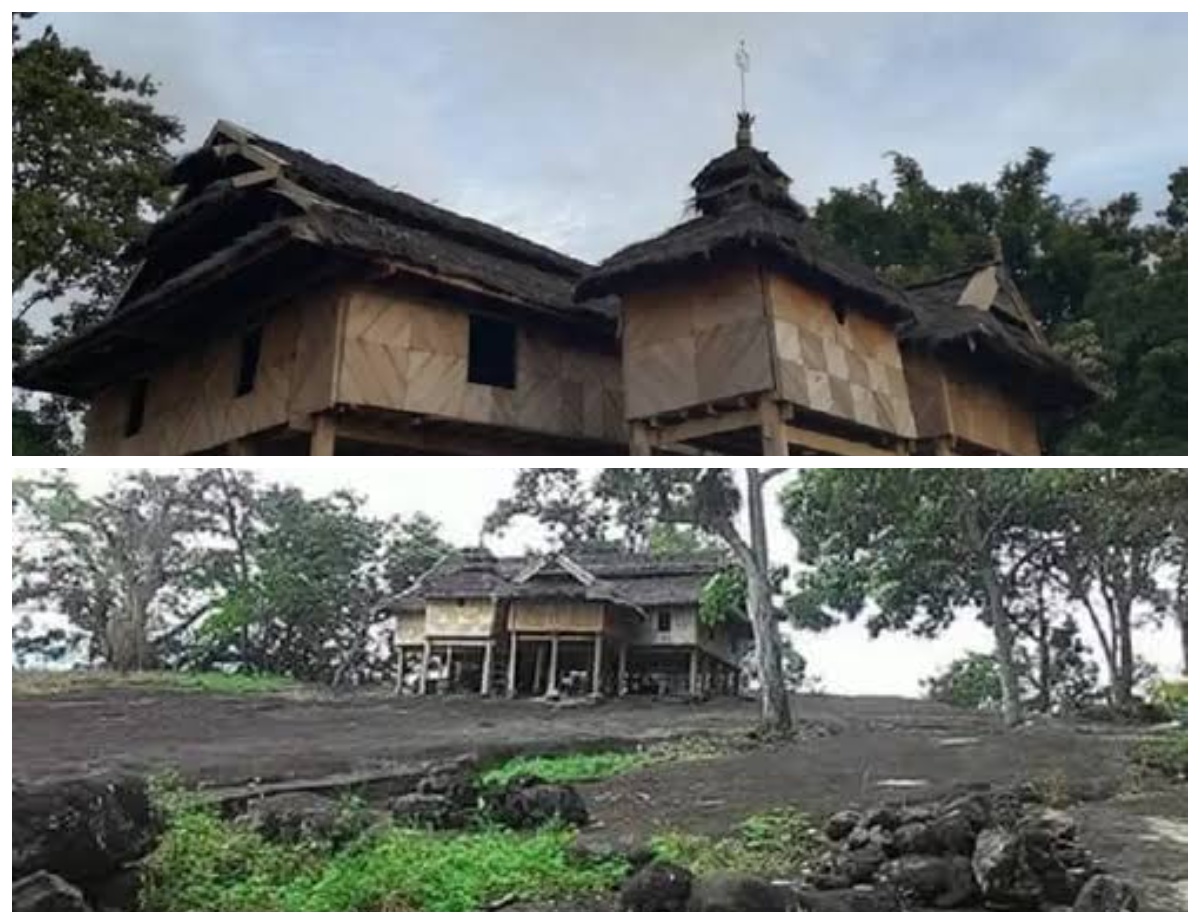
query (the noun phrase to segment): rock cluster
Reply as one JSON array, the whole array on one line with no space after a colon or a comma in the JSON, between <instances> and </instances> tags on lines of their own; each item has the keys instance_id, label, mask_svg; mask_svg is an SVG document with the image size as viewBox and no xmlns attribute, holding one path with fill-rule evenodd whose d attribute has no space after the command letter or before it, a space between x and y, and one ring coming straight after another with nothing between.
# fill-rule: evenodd
<instances>
[{"instance_id":1,"label":"rock cluster","mask_svg":"<svg viewBox=\"0 0 1200 924\"><path fill-rule=\"evenodd\" d=\"M809 896L813 905L828 906L830 894L852 902L857 906L940 909L1041 910L1067 908L1086 898L1092 911L1099 894L1113 891L1101 885L1084 890L1093 880L1107 881L1093 857L1076 841L1076 825L1068 814L1036 804L1026 788L971 791L933 803L904 806L882 805L863 812L843 811L828 819L824 832L834 846L806 876L801 896ZM1132 890L1126 889L1121 899L1106 899L1108 903L1127 903Z\"/></svg>"},{"instance_id":2,"label":"rock cluster","mask_svg":"<svg viewBox=\"0 0 1200 924\"><path fill-rule=\"evenodd\" d=\"M79 779L31 784L14 780L12 792L13 837L13 910L125 910L130 899L130 884L138 882L136 863L153 849L161 832L161 820L155 812L144 780L130 777L88 777Z\"/></svg>"}]
</instances>

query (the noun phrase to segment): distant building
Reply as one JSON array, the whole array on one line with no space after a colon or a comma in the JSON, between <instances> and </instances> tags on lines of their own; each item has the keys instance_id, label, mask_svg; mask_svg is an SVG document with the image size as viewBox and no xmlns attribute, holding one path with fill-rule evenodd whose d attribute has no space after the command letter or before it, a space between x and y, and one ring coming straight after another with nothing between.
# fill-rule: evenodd
<instances>
[{"instance_id":1,"label":"distant building","mask_svg":"<svg viewBox=\"0 0 1200 924\"><path fill-rule=\"evenodd\" d=\"M382 611L394 618L398 687L409 692L477 692L483 695L538 696L570 693L616 697L639 692L698 696L738 691L741 660L752 643L749 623L737 618L710 625L700 619L700 598L705 585L725 565L721 558L709 555L662 558L608 551L498 559L485 549L469 549L448 556L408 591L386 604Z\"/></svg>"},{"instance_id":2,"label":"distant building","mask_svg":"<svg viewBox=\"0 0 1200 924\"><path fill-rule=\"evenodd\" d=\"M818 235L781 169L751 142L751 116L741 113L735 147L708 163L692 181L696 217L651 240L629 246L595 268L485 223L462 217L222 120L201 147L176 163L169 180L180 190L173 207L129 255L138 263L130 285L103 321L15 369L18 386L81 398L87 402L85 449L90 454L773 454L1038 453L1038 420L1087 402L1091 389L1048 345L1000 261L907 291L889 283Z\"/></svg>"}]
</instances>

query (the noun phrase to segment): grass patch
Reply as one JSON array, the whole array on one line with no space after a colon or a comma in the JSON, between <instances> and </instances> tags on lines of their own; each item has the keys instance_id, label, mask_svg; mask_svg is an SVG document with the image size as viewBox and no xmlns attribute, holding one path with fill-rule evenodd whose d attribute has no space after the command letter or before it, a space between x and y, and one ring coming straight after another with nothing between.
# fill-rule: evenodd
<instances>
[{"instance_id":1,"label":"grass patch","mask_svg":"<svg viewBox=\"0 0 1200 924\"><path fill-rule=\"evenodd\" d=\"M486 788L502 788L514 779L523 776L535 776L549 783L573 783L595 781L606 779L648 764L651 759L648 753L639 751L615 752L581 753L540 756L521 756L510 759L480 775L480 784Z\"/></svg>"},{"instance_id":2,"label":"grass patch","mask_svg":"<svg viewBox=\"0 0 1200 924\"><path fill-rule=\"evenodd\" d=\"M650 845L657 858L678 864L698 874L720 871L736 871L768 876L787 876L793 874L822 849L824 842L819 830L804 813L791 807L751 816L744 821L729 836L717 837L671 832L654 837Z\"/></svg>"},{"instance_id":3,"label":"grass patch","mask_svg":"<svg viewBox=\"0 0 1200 924\"><path fill-rule=\"evenodd\" d=\"M564 828L546 828L528 833L488 828L466 832L440 833L393 827L379 828L337 852L322 844L280 845L269 841L176 793L162 800L169 817L167 833L144 869L143 909L155 911L472 911L510 896L529 901L556 900L613 889L628 873L624 862L580 859L569 850L575 832Z\"/></svg>"},{"instance_id":4,"label":"grass patch","mask_svg":"<svg viewBox=\"0 0 1200 924\"><path fill-rule=\"evenodd\" d=\"M1188 745L1186 729L1180 729L1145 738L1134 744L1131 755L1134 765L1141 769L1161 774L1173 780L1188 780Z\"/></svg>"},{"instance_id":5,"label":"grass patch","mask_svg":"<svg viewBox=\"0 0 1200 924\"><path fill-rule=\"evenodd\" d=\"M301 690L302 685L288 678L266 674L242 674L215 672L152 671L123 673L91 670L85 671L14 671L12 677L12 691L15 696L35 697L102 689L132 688L192 692L225 695L256 695Z\"/></svg>"},{"instance_id":6,"label":"grass patch","mask_svg":"<svg viewBox=\"0 0 1200 924\"><path fill-rule=\"evenodd\" d=\"M683 761L709 759L730 753L731 741L707 736L660 742L635 750L524 756L515 757L483 772L479 778L480 785L486 788L501 788L514 779L523 776L535 776L549 783L574 783L593 782L611 778L636 769L653 765Z\"/></svg>"}]
</instances>

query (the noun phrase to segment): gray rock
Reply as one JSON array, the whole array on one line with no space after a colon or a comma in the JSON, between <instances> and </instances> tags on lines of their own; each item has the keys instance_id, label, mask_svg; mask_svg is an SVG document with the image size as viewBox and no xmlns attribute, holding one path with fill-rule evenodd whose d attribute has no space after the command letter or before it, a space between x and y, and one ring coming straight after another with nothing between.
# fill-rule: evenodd
<instances>
[{"instance_id":1,"label":"gray rock","mask_svg":"<svg viewBox=\"0 0 1200 924\"><path fill-rule=\"evenodd\" d=\"M999 828L987 828L979 834L972 862L974 873L986 904L992 907L1018 909L1036 909L1043 899L1042 880L1028 865L1023 839L1017 832Z\"/></svg>"},{"instance_id":2,"label":"gray rock","mask_svg":"<svg viewBox=\"0 0 1200 924\"><path fill-rule=\"evenodd\" d=\"M870 845L856 850L846 849L831 854L819 865L810 878L814 887L825 890L846 888L871 881L880 867L889 858L880 845Z\"/></svg>"},{"instance_id":3,"label":"gray rock","mask_svg":"<svg viewBox=\"0 0 1200 924\"><path fill-rule=\"evenodd\" d=\"M58 876L43 869L13 881L13 898L12 911L17 912L56 911L91 911L80 890Z\"/></svg>"},{"instance_id":4,"label":"gray rock","mask_svg":"<svg viewBox=\"0 0 1200 924\"><path fill-rule=\"evenodd\" d=\"M836 813L827 819L824 830L827 837L834 842L842 841L858 826L861 820L861 814L852 810L846 810Z\"/></svg>"},{"instance_id":5,"label":"gray rock","mask_svg":"<svg viewBox=\"0 0 1200 924\"><path fill-rule=\"evenodd\" d=\"M901 812L898 807L886 805L880 805L869 810L864 816L862 822L862 827L869 829L874 828L881 828L886 831L892 831L901 824Z\"/></svg>"},{"instance_id":6,"label":"gray rock","mask_svg":"<svg viewBox=\"0 0 1200 924\"><path fill-rule=\"evenodd\" d=\"M626 880L620 891L619 906L622 911L649 912L678 912L686 909L692 890L694 876L687 870L669 862L656 861L642 867Z\"/></svg>"},{"instance_id":7,"label":"gray rock","mask_svg":"<svg viewBox=\"0 0 1200 924\"><path fill-rule=\"evenodd\" d=\"M686 910L694 912L740 911L745 912L783 912L789 910L791 893L786 889L754 876L737 873L716 873L699 878L693 883Z\"/></svg>"},{"instance_id":8,"label":"gray rock","mask_svg":"<svg viewBox=\"0 0 1200 924\"><path fill-rule=\"evenodd\" d=\"M859 887L828 890L801 890L796 893L796 900L799 910L813 912L887 911L892 912L902 910L900 901L894 890L886 887L870 886L857 886Z\"/></svg>"},{"instance_id":9,"label":"gray rock","mask_svg":"<svg viewBox=\"0 0 1200 924\"><path fill-rule=\"evenodd\" d=\"M1102 874L1090 878L1080 892L1071 910L1079 912L1139 911L1139 901L1136 891L1129 883L1111 876Z\"/></svg>"},{"instance_id":10,"label":"gray rock","mask_svg":"<svg viewBox=\"0 0 1200 924\"><path fill-rule=\"evenodd\" d=\"M493 805L493 812L502 823L517 829L535 828L557 820L576 826L586 825L589 818L585 803L576 789L568 785L538 783L524 788L509 789L500 795Z\"/></svg>"},{"instance_id":11,"label":"gray rock","mask_svg":"<svg viewBox=\"0 0 1200 924\"><path fill-rule=\"evenodd\" d=\"M387 804L388 811L392 818L401 825L418 828L444 829L457 826L461 821L461 814L449 797L441 794L415 792L390 799Z\"/></svg>"},{"instance_id":12,"label":"gray rock","mask_svg":"<svg viewBox=\"0 0 1200 924\"><path fill-rule=\"evenodd\" d=\"M879 871L879 879L896 890L907 903L919 906L931 906L942 909L960 908L972 903L980 897L969 860L959 856L936 856L908 855L887 862Z\"/></svg>"},{"instance_id":13,"label":"gray rock","mask_svg":"<svg viewBox=\"0 0 1200 924\"><path fill-rule=\"evenodd\" d=\"M942 849L942 843L933 827L929 823L913 821L901 825L892 834L892 844L894 853L900 855L920 854L927 855L940 853Z\"/></svg>"},{"instance_id":14,"label":"gray rock","mask_svg":"<svg viewBox=\"0 0 1200 924\"><path fill-rule=\"evenodd\" d=\"M141 858L153 850L162 828L162 821L152 805L145 781L134 777L89 777L65 781L34 784L12 782L13 875L16 879L44 869L74 882L103 879L131 861Z\"/></svg>"},{"instance_id":15,"label":"gray rock","mask_svg":"<svg viewBox=\"0 0 1200 924\"><path fill-rule=\"evenodd\" d=\"M573 856L584 861L596 861L619 860L625 862L631 870L636 870L652 862L655 857L654 850L643 840L635 836L615 833L602 828L587 828L577 833L570 849Z\"/></svg>"},{"instance_id":16,"label":"gray rock","mask_svg":"<svg viewBox=\"0 0 1200 924\"><path fill-rule=\"evenodd\" d=\"M250 802L236 822L270 840L281 843L326 842L340 846L362 833L374 819L370 813L352 809L324 796L308 792L294 792L272 795Z\"/></svg>"},{"instance_id":17,"label":"gray rock","mask_svg":"<svg viewBox=\"0 0 1200 924\"><path fill-rule=\"evenodd\" d=\"M971 857L974 851L977 835L982 826L981 819L968 808L961 805L949 808L937 814L929 823L930 838L938 845L939 851Z\"/></svg>"}]
</instances>

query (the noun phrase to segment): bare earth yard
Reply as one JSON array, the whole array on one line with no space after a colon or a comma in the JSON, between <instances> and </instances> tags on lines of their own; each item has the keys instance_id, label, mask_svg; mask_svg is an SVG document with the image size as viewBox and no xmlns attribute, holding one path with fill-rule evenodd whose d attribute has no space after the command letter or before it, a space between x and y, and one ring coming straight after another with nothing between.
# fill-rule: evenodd
<instances>
[{"instance_id":1,"label":"bare earth yard","mask_svg":"<svg viewBox=\"0 0 1200 924\"><path fill-rule=\"evenodd\" d=\"M793 805L817 816L851 804L933 795L971 782L1033 781L1054 795L1073 799L1084 839L1112 868L1143 884L1147 906L1159 909L1186 909L1187 790L1134 779L1125 760L1127 732L1047 723L1008 733L988 718L928 703L890 698L816 697L795 700L805 728L797 742L705 760L654 766L582 788L601 832L636 835L667 829L720 833L752 812ZM110 689L13 700L13 776L42 779L100 770L175 771L198 785L226 785L253 780L308 778L354 770L370 770L468 752L507 754L629 744L700 732L731 732L752 726L755 705L729 700L694 706L631 700L590 707L552 707L535 702L272 695L239 698L138 690Z\"/></svg>"}]
</instances>

